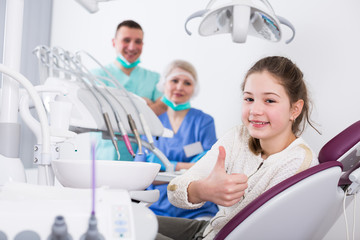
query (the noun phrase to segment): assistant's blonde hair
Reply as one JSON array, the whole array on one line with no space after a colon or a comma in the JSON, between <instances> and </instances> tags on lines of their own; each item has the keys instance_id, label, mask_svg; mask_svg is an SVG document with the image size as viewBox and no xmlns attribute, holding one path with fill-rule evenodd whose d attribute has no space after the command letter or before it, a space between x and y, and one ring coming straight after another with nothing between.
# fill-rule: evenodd
<instances>
[{"instance_id":1,"label":"assistant's blonde hair","mask_svg":"<svg viewBox=\"0 0 360 240\"><path fill-rule=\"evenodd\" d=\"M198 78L197 73L194 66L191 63L184 60L177 59L177 60L172 61L165 69L163 75L164 79L166 79L173 69L178 68L179 68L188 72L192 75L194 79L196 84L197 84Z\"/></svg>"},{"instance_id":2,"label":"assistant's blonde hair","mask_svg":"<svg viewBox=\"0 0 360 240\"><path fill-rule=\"evenodd\" d=\"M157 85L157 89L162 92L164 91L164 86L167 79L167 78L174 69L179 68L189 73L193 78L195 86L193 97L197 95L199 91L199 87L198 78L197 72L195 68L190 62L183 60L178 59L169 63L165 69L161 78Z\"/></svg>"}]
</instances>

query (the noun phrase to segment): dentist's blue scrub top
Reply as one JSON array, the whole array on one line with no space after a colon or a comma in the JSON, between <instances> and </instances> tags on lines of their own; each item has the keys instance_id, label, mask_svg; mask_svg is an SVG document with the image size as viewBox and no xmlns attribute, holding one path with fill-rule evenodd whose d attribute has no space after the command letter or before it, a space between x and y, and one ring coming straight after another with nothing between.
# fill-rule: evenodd
<instances>
[{"instance_id":1,"label":"dentist's blue scrub top","mask_svg":"<svg viewBox=\"0 0 360 240\"><path fill-rule=\"evenodd\" d=\"M156 86L159 81L160 77L158 73L142 68L138 66L134 68L134 69L129 76L127 75L113 63L110 64L105 66L105 67L110 73L113 76L117 79L119 83L123 85L126 90L135 94L141 97L145 97L155 101L164 94L157 90ZM100 160L116 160L118 159L116 151L113 145L111 140L106 140L102 139L102 132L92 132L91 137L96 139L96 154L95 159ZM120 153L120 161L133 161L133 158L128 151L124 142L122 141L118 141L118 145ZM96 69L91 72L96 75L105 77L110 78L106 72L102 69ZM106 85L112 87L116 86L110 81L105 80L101 79ZM137 143L131 143L135 154L137 150ZM122 138L118 138L119 140Z\"/></svg>"},{"instance_id":2,"label":"dentist's blue scrub top","mask_svg":"<svg viewBox=\"0 0 360 240\"><path fill-rule=\"evenodd\" d=\"M197 109L191 108L185 117L176 134L171 138L159 137L158 139L154 138L154 145L161 150L164 154L172 163L177 162L192 162L192 160L199 159L198 156L202 154L187 157L184 151L183 147L200 141L204 151L208 151L216 141L216 136L214 120L211 116ZM157 215L187 218L192 219L203 216L213 216L218 212L218 207L213 203L208 202L200 208L191 210L178 208L174 206L168 201L167 194L167 184L161 185L150 185L147 189L158 189L160 192L160 196L158 201L152 204L149 208ZM151 151L146 151L149 153L142 155L138 155L135 157L135 161L142 161L155 162L159 163L160 161ZM166 112L158 117L166 129L172 129L167 113Z\"/></svg>"}]
</instances>

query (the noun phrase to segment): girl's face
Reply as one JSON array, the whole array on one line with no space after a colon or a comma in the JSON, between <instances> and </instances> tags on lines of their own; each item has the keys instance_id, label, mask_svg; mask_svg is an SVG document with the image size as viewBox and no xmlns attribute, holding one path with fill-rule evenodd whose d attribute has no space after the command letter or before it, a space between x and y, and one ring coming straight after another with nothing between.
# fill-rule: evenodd
<instances>
[{"instance_id":1,"label":"girl's face","mask_svg":"<svg viewBox=\"0 0 360 240\"><path fill-rule=\"evenodd\" d=\"M283 86L279 84L279 81L269 73L266 71L259 73L254 73L248 76L244 89L242 109L242 119L243 123L247 128L251 136L260 140L261 141L266 141L270 140L271 142L278 139L288 138L290 136L294 136L291 129L292 125L292 120L301 113L298 113L291 108L289 98Z\"/></svg>"},{"instance_id":2,"label":"girl's face","mask_svg":"<svg viewBox=\"0 0 360 240\"><path fill-rule=\"evenodd\" d=\"M164 91L165 94L168 98L170 100L176 104L179 104L187 102L192 96L194 92L194 83L188 76L180 74L171 78L171 79L166 81ZM175 72L184 71L184 70L178 68L174 68L169 74L170 75Z\"/></svg>"}]
</instances>

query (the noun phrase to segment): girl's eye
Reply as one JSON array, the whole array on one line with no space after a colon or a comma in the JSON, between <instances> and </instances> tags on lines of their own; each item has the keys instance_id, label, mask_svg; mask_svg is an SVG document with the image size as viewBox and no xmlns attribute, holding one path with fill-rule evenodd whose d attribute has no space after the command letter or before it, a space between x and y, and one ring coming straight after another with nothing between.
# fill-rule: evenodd
<instances>
[{"instance_id":1,"label":"girl's eye","mask_svg":"<svg viewBox=\"0 0 360 240\"><path fill-rule=\"evenodd\" d=\"M245 98L244 101L249 102L253 102L255 100L253 98L247 97L249 98Z\"/></svg>"},{"instance_id":2,"label":"girl's eye","mask_svg":"<svg viewBox=\"0 0 360 240\"><path fill-rule=\"evenodd\" d=\"M187 86L191 86L193 84L191 82L187 81L186 80L184 84Z\"/></svg>"},{"instance_id":3,"label":"girl's eye","mask_svg":"<svg viewBox=\"0 0 360 240\"><path fill-rule=\"evenodd\" d=\"M270 99L266 100L267 103L275 103L277 101Z\"/></svg>"}]
</instances>

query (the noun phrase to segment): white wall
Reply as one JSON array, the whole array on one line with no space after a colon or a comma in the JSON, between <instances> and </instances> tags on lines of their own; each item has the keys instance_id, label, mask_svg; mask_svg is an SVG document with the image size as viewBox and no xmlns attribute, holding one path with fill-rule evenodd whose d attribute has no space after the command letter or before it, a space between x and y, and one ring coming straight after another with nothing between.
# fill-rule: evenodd
<instances>
[{"instance_id":1,"label":"white wall","mask_svg":"<svg viewBox=\"0 0 360 240\"><path fill-rule=\"evenodd\" d=\"M176 58L181 58L191 61L198 69L200 80L200 94L193 101L194 106L204 110L215 118L218 136L222 135L226 130L240 122L240 85L247 69L259 58L268 55L283 55L291 58L303 71L307 80L315 106L312 118L318 123L323 135L319 135L309 127L304 136L316 152L323 144L348 125L360 119L360 82L358 76L360 49L360 29L357 24L360 20L360 2L356 0L344 1L341 5L338 1L322 0L315 1L305 0L299 1L274 0L270 2L277 14L290 20L296 28L296 38L288 46L284 42L292 33L285 27L284 39L279 43L271 43L249 36L245 44L232 43L230 34L207 37L199 36L196 29L200 19L195 19L187 24L194 35L188 36L184 30L184 23L186 18L195 11L205 8L208 0L152 0L112 1L99 4L100 11L94 14L90 14L73 0L54 0L51 42L53 46L60 46L70 51L85 50L89 52L104 64L114 60L114 53L111 43L117 24L125 19L134 19L142 25L145 32L145 42L141 66L161 72L168 62Z\"/></svg>"},{"instance_id":2,"label":"white wall","mask_svg":"<svg viewBox=\"0 0 360 240\"><path fill-rule=\"evenodd\" d=\"M126 19L134 19L141 24L145 32L145 42L141 66L161 72L167 63L176 58L186 59L193 63L199 72L200 82L200 94L193 101L193 106L202 109L214 117L219 137L230 128L240 122L240 85L247 69L259 58L269 55L283 55L292 59L303 70L314 103L313 120L319 124L318 128L324 134L320 135L310 128L305 132L304 137L317 153L321 146L350 124L360 119L360 85L359 74L360 62L358 58L360 54L360 29L358 25L360 21L360 1L354 0L337 1L333 0L299 0L295 1L279 0L272 0L271 3L276 13L290 20L296 29L296 36L293 42L287 45L283 42L290 37L290 31L285 27L284 39L279 43L271 43L249 36L245 44L232 43L230 34L208 37L199 37L196 28L200 21L196 18L187 25L194 35L188 36L184 30L184 22L189 15L205 7L209 0L133 0L129 1L119 0L99 4L100 12L91 15L73 0L54 0L51 44L55 46L60 46L70 51L85 50L89 52L104 64L114 60L114 56L111 41L118 23Z\"/></svg>"}]
</instances>

